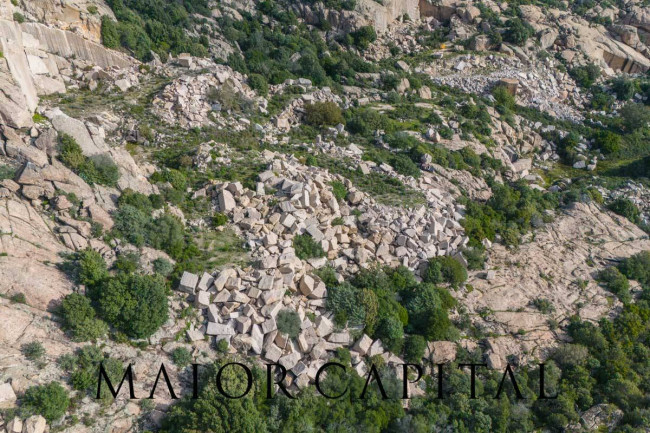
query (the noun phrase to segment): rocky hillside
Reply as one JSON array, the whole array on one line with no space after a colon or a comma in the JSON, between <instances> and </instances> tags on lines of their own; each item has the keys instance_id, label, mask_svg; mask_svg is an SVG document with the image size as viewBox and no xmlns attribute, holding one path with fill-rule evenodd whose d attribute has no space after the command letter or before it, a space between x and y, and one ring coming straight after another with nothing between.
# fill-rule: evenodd
<instances>
[{"instance_id":1,"label":"rocky hillside","mask_svg":"<svg viewBox=\"0 0 650 433\"><path fill-rule=\"evenodd\" d=\"M169 431L173 432L354 431L391 432L647 431L649 377L645 367L650 333L650 14L644 2L479 2L392 0L262 1L0 0L0 411L0 433ZM115 385L132 364L137 399L96 393L100 362ZM246 391L245 377L219 368L230 361L251 366L256 386L242 399L225 399L213 380L223 372L233 393ZM345 370L329 370L323 382L330 395L347 386L350 395L332 401L316 394L318 370L331 361L345 365ZM424 365L426 379L406 381L411 400L402 399L403 363ZM147 398L163 362L180 402L159 384L153 400ZM506 400L494 399L507 366L512 366L518 387L505 385ZM477 370L479 400L470 399L468 363L486 364ZM278 363L273 390L277 398L267 398L266 364ZM197 399L192 399L193 363L205 366ZM559 399L540 399L539 378L541 362L546 363L546 393ZM430 363L447 365L442 383ZM367 399L357 398L371 376Z\"/></svg>"}]
</instances>

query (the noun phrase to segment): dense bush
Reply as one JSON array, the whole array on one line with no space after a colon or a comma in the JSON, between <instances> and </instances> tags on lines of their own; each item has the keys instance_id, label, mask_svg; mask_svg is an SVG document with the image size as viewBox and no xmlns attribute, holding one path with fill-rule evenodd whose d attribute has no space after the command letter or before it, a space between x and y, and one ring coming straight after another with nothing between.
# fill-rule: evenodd
<instances>
[{"instance_id":1,"label":"dense bush","mask_svg":"<svg viewBox=\"0 0 650 433\"><path fill-rule=\"evenodd\" d=\"M421 176L421 172L418 166L405 154L392 154L389 160L390 165L400 174L407 176L411 176L417 179Z\"/></svg>"},{"instance_id":2,"label":"dense bush","mask_svg":"<svg viewBox=\"0 0 650 433\"><path fill-rule=\"evenodd\" d=\"M405 303L409 318L409 323L407 331L424 336L428 340L443 340L452 338L453 327L448 317L448 310L452 308L455 304L453 297L445 290L428 284L424 284L405 294Z\"/></svg>"},{"instance_id":3,"label":"dense bush","mask_svg":"<svg viewBox=\"0 0 650 433\"><path fill-rule=\"evenodd\" d=\"M34 386L27 389L22 400L21 411L25 414L38 414L42 416L49 422L55 421L61 418L66 412L70 404L70 401L64 388L58 382L52 382L46 385Z\"/></svg>"},{"instance_id":4,"label":"dense bush","mask_svg":"<svg viewBox=\"0 0 650 433\"><path fill-rule=\"evenodd\" d=\"M108 376L113 384L119 383L124 372L122 363L116 359L105 356L98 346L88 345L79 349L73 354L67 354L62 356L58 362L62 369L68 373L69 377L69 382L73 389L93 395L96 393L100 362L102 363L106 371ZM101 398L105 398L110 395L106 386L102 390Z\"/></svg>"},{"instance_id":5,"label":"dense bush","mask_svg":"<svg viewBox=\"0 0 650 433\"><path fill-rule=\"evenodd\" d=\"M621 136L617 134L610 131L601 131L596 135L595 140L595 144L597 148L601 150L605 154L610 154L618 152L621 148L622 142Z\"/></svg>"},{"instance_id":6,"label":"dense bush","mask_svg":"<svg viewBox=\"0 0 650 433\"><path fill-rule=\"evenodd\" d=\"M328 287L327 309L334 313L334 321L339 326L364 326L364 332L374 338L380 338L386 347L398 354L404 346L404 332L420 335L430 340L455 337L454 329L448 317L448 311L456 305L452 296L444 289L428 284L419 284L409 270L403 267L395 269L374 268L360 271L350 282L338 283L336 279L327 277L326 273L320 273Z\"/></svg>"},{"instance_id":7,"label":"dense bush","mask_svg":"<svg viewBox=\"0 0 650 433\"><path fill-rule=\"evenodd\" d=\"M404 342L404 328L402 323L399 318L392 316L388 316L381 319L378 323L377 328L375 333L375 337L381 339L384 348L393 353L401 353Z\"/></svg>"},{"instance_id":8,"label":"dense bush","mask_svg":"<svg viewBox=\"0 0 650 433\"><path fill-rule=\"evenodd\" d=\"M311 258L317 258L325 256L325 252L320 244L313 239L309 234L303 234L301 235L296 235L293 240L293 244L296 254L296 256L302 260L307 260Z\"/></svg>"},{"instance_id":9,"label":"dense bush","mask_svg":"<svg viewBox=\"0 0 650 433\"><path fill-rule=\"evenodd\" d=\"M148 338L167 320L168 316L167 286L165 280L159 275L119 274L105 283L101 291L94 296L100 316L107 322L131 338Z\"/></svg>"},{"instance_id":10,"label":"dense bush","mask_svg":"<svg viewBox=\"0 0 650 433\"><path fill-rule=\"evenodd\" d=\"M192 361L192 355L188 349L181 346L176 348L172 351L171 356L173 363L177 366L182 368L188 366Z\"/></svg>"},{"instance_id":11,"label":"dense bush","mask_svg":"<svg viewBox=\"0 0 650 433\"><path fill-rule=\"evenodd\" d=\"M334 313L334 322L341 327L348 325L353 326L368 324L374 325L376 319L377 305L376 297L373 292L367 292L364 290L360 290L348 283L345 283L328 288L327 308Z\"/></svg>"},{"instance_id":12,"label":"dense bush","mask_svg":"<svg viewBox=\"0 0 650 433\"><path fill-rule=\"evenodd\" d=\"M618 100L625 101L630 100L639 89L635 81L624 77L618 77L612 80L611 86L611 90L615 93Z\"/></svg>"},{"instance_id":13,"label":"dense bush","mask_svg":"<svg viewBox=\"0 0 650 433\"><path fill-rule=\"evenodd\" d=\"M45 350L40 342L35 341L28 343L24 344L21 348L21 350L26 359L33 361L37 361L41 359L45 354Z\"/></svg>"},{"instance_id":14,"label":"dense bush","mask_svg":"<svg viewBox=\"0 0 650 433\"><path fill-rule=\"evenodd\" d=\"M584 66L578 66L571 69L569 71L570 76L574 79L579 86L586 88L590 88L594 83L601 75L601 70L597 65L593 64L589 64Z\"/></svg>"},{"instance_id":15,"label":"dense bush","mask_svg":"<svg viewBox=\"0 0 650 433\"><path fill-rule=\"evenodd\" d=\"M151 207L147 205L146 196L138 196L132 195L131 198L120 202L117 210L113 216L115 224L112 230L114 236L121 238L138 247L145 245L165 251L176 260L180 260L187 256L195 247L188 237L183 225L176 217L166 213L154 219L151 215Z\"/></svg>"},{"instance_id":16,"label":"dense bush","mask_svg":"<svg viewBox=\"0 0 650 433\"><path fill-rule=\"evenodd\" d=\"M444 283L448 283L453 287L457 287L466 281L468 276L465 268L459 261L449 256L442 256L429 259L427 267L423 276L423 281L435 284Z\"/></svg>"},{"instance_id":17,"label":"dense bush","mask_svg":"<svg viewBox=\"0 0 650 433\"><path fill-rule=\"evenodd\" d=\"M330 185L331 185L332 189L332 192L335 198L340 202L344 201L346 198L348 194L348 190L344 183L340 181L332 181Z\"/></svg>"},{"instance_id":18,"label":"dense bush","mask_svg":"<svg viewBox=\"0 0 650 433\"><path fill-rule=\"evenodd\" d=\"M208 40L189 36L187 31L194 21L190 14L198 13L210 16L210 10L206 0L185 0L181 2L164 1L154 2L143 0L111 0L106 1L113 11L118 21L113 21L107 16L102 17L101 35L103 44L110 48L116 49L121 47L129 51L138 59L144 61L152 60L151 50L155 52L165 61L170 52L175 55L184 52L197 56L206 56L208 52L206 45Z\"/></svg>"},{"instance_id":19,"label":"dense bush","mask_svg":"<svg viewBox=\"0 0 650 433\"><path fill-rule=\"evenodd\" d=\"M99 339L106 335L108 328L104 322L96 318L96 313L91 304L91 300L81 294L73 293L68 295L63 299L62 306L62 313L64 320L64 329L70 332L74 341L86 341Z\"/></svg>"},{"instance_id":20,"label":"dense bush","mask_svg":"<svg viewBox=\"0 0 650 433\"><path fill-rule=\"evenodd\" d=\"M629 102L621 108L620 112L621 122L624 129L628 132L632 132L646 127L650 121L650 108L646 105Z\"/></svg>"},{"instance_id":21,"label":"dense bush","mask_svg":"<svg viewBox=\"0 0 650 433\"><path fill-rule=\"evenodd\" d=\"M524 233L545 221L547 217L543 211L550 209L556 209L559 205L559 198L553 194L533 190L524 183L520 182L511 185L490 182L493 193L492 197L484 204L471 201L467 203L467 211L465 217L461 222L467 234L470 238L470 245L474 247L480 247L484 238L494 241L498 233L504 245L518 245L520 236Z\"/></svg>"},{"instance_id":22,"label":"dense bush","mask_svg":"<svg viewBox=\"0 0 650 433\"><path fill-rule=\"evenodd\" d=\"M132 338L146 338L153 334L167 319L167 300L168 288L166 280L160 274L148 275L136 274L130 267L117 268L117 272L113 275L109 273L101 255L93 250L88 249L71 255L63 266L75 281L86 286L86 295L95 311L97 317ZM70 330L75 338L82 341L101 337L105 332L105 326L89 311L88 304L81 295L71 294L64 299L62 310L65 328Z\"/></svg>"},{"instance_id":23,"label":"dense bush","mask_svg":"<svg viewBox=\"0 0 650 433\"><path fill-rule=\"evenodd\" d=\"M312 104L306 105L305 110L306 114L305 115L307 124L318 127L329 126L333 126L345 122L340 107L334 102L327 101L325 102L316 102Z\"/></svg>"},{"instance_id":24,"label":"dense bush","mask_svg":"<svg viewBox=\"0 0 650 433\"><path fill-rule=\"evenodd\" d=\"M608 207L609 209L617 214L622 216L634 223L639 223L640 219L640 211L634 203L628 199L624 198L619 198L612 202Z\"/></svg>"},{"instance_id":25,"label":"dense bush","mask_svg":"<svg viewBox=\"0 0 650 433\"><path fill-rule=\"evenodd\" d=\"M362 50L367 49L369 45L377 39L377 35L373 26L363 26L357 30L349 33L353 45L358 48Z\"/></svg>"},{"instance_id":26,"label":"dense bush","mask_svg":"<svg viewBox=\"0 0 650 433\"><path fill-rule=\"evenodd\" d=\"M495 100L496 104L496 108L501 114L505 114L509 113L513 111L516 103L515 98L508 90L505 86L499 85L493 88L491 93Z\"/></svg>"},{"instance_id":27,"label":"dense bush","mask_svg":"<svg viewBox=\"0 0 650 433\"><path fill-rule=\"evenodd\" d=\"M59 135L59 159L69 168L77 174L89 184L92 185L96 183L112 187L116 186L119 179L119 170L109 155L95 155L89 158L84 156L81 148L74 138L66 134Z\"/></svg>"},{"instance_id":28,"label":"dense bush","mask_svg":"<svg viewBox=\"0 0 650 433\"><path fill-rule=\"evenodd\" d=\"M535 33L534 29L526 22L518 18L510 18L506 23L506 30L504 34L504 40L511 43L518 45L524 45L530 36L531 37Z\"/></svg>"},{"instance_id":29,"label":"dense bush","mask_svg":"<svg viewBox=\"0 0 650 433\"><path fill-rule=\"evenodd\" d=\"M405 342L404 355L405 361L413 363L420 363L425 353L427 346L427 342L422 336L418 335L411 335L406 338Z\"/></svg>"},{"instance_id":30,"label":"dense bush","mask_svg":"<svg viewBox=\"0 0 650 433\"><path fill-rule=\"evenodd\" d=\"M650 251L644 251L624 260L619 266L620 271L628 278L639 282L647 288L650 288Z\"/></svg>"},{"instance_id":31,"label":"dense bush","mask_svg":"<svg viewBox=\"0 0 650 433\"><path fill-rule=\"evenodd\" d=\"M267 80L262 75L258 74L250 74L248 84L253 90L257 91L259 95L263 96L267 96L269 89Z\"/></svg>"},{"instance_id":32,"label":"dense bush","mask_svg":"<svg viewBox=\"0 0 650 433\"><path fill-rule=\"evenodd\" d=\"M615 267L608 267L598 273L597 279L604 284L607 289L614 294L623 302L629 302L631 299L629 291L629 282L625 275L624 275Z\"/></svg>"},{"instance_id":33,"label":"dense bush","mask_svg":"<svg viewBox=\"0 0 650 433\"><path fill-rule=\"evenodd\" d=\"M387 131L392 123L390 118L383 114L371 109L362 108L345 114L348 115L347 129L353 134L368 135L372 134L375 130L383 130Z\"/></svg>"},{"instance_id":34,"label":"dense bush","mask_svg":"<svg viewBox=\"0 0 650 433\"><path fill-rule=\"evenodd\" d=\"M293 310L285 309L279 312L276 317L277 328L279 332L286 334L291 338L296 338L299 334L301 330L301 321L299 316L297 312Z\"/></svg>"}]
</instances>

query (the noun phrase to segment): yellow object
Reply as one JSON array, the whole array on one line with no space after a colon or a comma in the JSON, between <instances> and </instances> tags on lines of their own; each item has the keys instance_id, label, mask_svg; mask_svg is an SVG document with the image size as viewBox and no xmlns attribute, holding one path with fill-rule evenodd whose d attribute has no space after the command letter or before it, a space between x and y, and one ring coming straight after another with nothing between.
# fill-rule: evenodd
<instances>
[{"instance_id":1,"label":"yellow object","mask_svg":"<svg viewBox=\"0 0 650 433\"><path fill-rule=\"evenodd\" d=\"M443 42L440 46L441 49L446 49L446 44L444 43Z\"/></svg>"}]
</instances>

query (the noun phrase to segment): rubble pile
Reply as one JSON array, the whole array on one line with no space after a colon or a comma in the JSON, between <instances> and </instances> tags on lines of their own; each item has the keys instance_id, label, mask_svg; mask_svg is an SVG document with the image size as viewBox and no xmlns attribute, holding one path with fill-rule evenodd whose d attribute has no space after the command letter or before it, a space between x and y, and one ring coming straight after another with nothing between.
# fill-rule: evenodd
<instances>
[{"instance_id":1,"label":"rubble pile","mask_svg":"<svg viewBox=\"0 0 650 433\"><path fill-rule=\"evenodd\" d=\"M156 95L152 103L156 114L165 122L171 124L177 124L184 128L188 128L214 125L242 130L250 125L250 121L244 117L234 116L222 116L221 111L228 112L233 110L237 104L257 105L261 111L265 111L266 103L265 98L258 98L255 92L246 85L244 76L228 67L211 63L209 73L204 73L197 75L182 75L166 86L160 95ZM228 101L229 106L224 106L224 101Z\"/></svg>"}]
</instances>

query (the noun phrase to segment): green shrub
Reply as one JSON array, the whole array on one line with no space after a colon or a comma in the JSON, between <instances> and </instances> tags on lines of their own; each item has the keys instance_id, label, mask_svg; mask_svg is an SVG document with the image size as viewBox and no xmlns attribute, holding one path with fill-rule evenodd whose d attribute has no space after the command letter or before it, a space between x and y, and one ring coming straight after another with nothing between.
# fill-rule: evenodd
<instances>
[{"instance_id":1,"label":"green shrub","mask_svg":"<svg viewBox=\"0 0 650 433\"><path fill-rule=\"evenodd\" d=\"M112 384L118 384L122 378L124 370L122 362L116 359L105 356L98 346L89 345L77 350L74 355L70 354L62 356L59 360L59 364L69 375L69 382L73 389L87 393L90 395L96 395L97 385L97 381L100 363L103 364L105 370ZM107 386L103 386L100 398L105 399L112 398Z\"/></svg>"},{"instance_id":2,"label":"green shrub","mask_svg":"<svg viewBox=\"0 0 650 433\"><path fill-rule=\"evenodd\" d=\"M90 157L80 169L79 175L87 182L91 185L95 183L112 187L116 187L120 176L118 167L117 166L109 155L103 154Z\"/></svg>"},{"instance_id":3,"label":"green shrub","mask_svg":"<svg viewBox=\"0 0 650 433\"><path fill-rule=\"evenodd\" d=\"M356 110L351 114L347 123L347 127L350 132L354 134L358 134L366 136L371 134L376 130L388 130L392 120L385 115L374 110L363 108L362 109Z\"/></svg>"},{"instance_id":4,"label":"green shrub","mask_svg":"<svg viewBox=\"0 0 650 433\"><path fill-rule=\"evenodd\" d=\"M78 170L85 162L86 159L80 146L72 136L63 133L59 135L59 159L69 168L74 171Z\"/></svg>"},{"instance_id":5,"label":"green shrub","mask_svg":"<svg viewBox=\"0 0 650 433\"><path fill-rule=\"evenodd\" d=\"M349 34L351 36L353 45L359 49L363 50L367 49L369 45L377 39L377 35L373 26L364 26Z\"/></svg>"},{"instance_id":6,"label":"green shrub","mask_svg":"<svg viewBox=\"0 0 650 433\"><path fill-rule=\"evenodd\" d=\"M13 20L16 22L21 24L25 22L25 16L18 12L14 12L13 16Z\"/></svg>"},{"instance_id":7,"label":"green shrub","mask_svg":"<svg viewBox=\"0 0 650 433\"><path fill-rule=\"evenodd\" d=\"M116 187L119 179L119 170L110 156L105 154L99 155L95 155L90 158L85 157L80 146L73 137L62 133L59 137L59 158L61 162L77 174L89 184L91 185L96 183L112 187Z\"/></svg>"},{"instance_id":8,"label":"green shrub","mask_svg":"<svg viewBox=\"0 0 650 433\"><path fill-rule=\"evenodd\" d=\"M301 321L299 316L297 312L293 310L285 309L280 311L277 315L276 320L278 331L282 333L286 334L291 338L296 338L300 334L301 328Z\"/></svg>"},{"instance_id":9,"label":"green shrub","mask_svg":"<svg viewBox=\"0 0 650 433\"><path fill-rule=\"evenodd\" d=\"M224 354L228 353L229 349L229 345L227 340L223 339L222 339L216 342L216 349L219 353Z\"/></svg>"},{"instance_id":10,"label":"green shrub","mask_svg":"<svg viewBox=\"0 0 650 433\"><path fill-rule=\"evenodd\" d=\"M377 328L375 333L375 337L381 339L384 348L393 353L400 353L404 343L404 334L402 322L397 318L393 316L389 316L381 319L378 323Z\"/></svg>"},{"instance_id":11,"label":"green shrub","mask_svg":"<svg viewBox=\"0 0 650 433\"><path fill-rule=\"evenodd\" d=\"M171 355L172 360L175 365L182 368L188 366L192 361L192 355L189 350L181 346L174 349Z\"/></svg>"},{"instance_id":12,"label":"green shrub","mask_svg":"<svg viewBox=\"0 0 650 433\"><path fill-rule=\"evenodd\" d=\"M602 131L597 134L595 138L595 144L597 148L601 150L605 154L610 154L618 152L621 148L622 140L620 135L614 133L609 131Z\"/></svg>"},{"instance_id":13,"label":"green shrub","mask_svg":"<svg viewBox=\"0 0 650 433\"><path fill-rule=\"evenodd\" d=\"M106 283L98 297L97 303L101 317L114 327L132 338L148 338L168 319L168 311L167 288L164 278L158 275L119 274Z\"/></svg>"},{"instance_id":14,"label":"green shrub","mask_svg":"<svg viewBox=\"0 0 650 433\"><path fill-rule=\"evenodd\" d=\"M258 74L250 74L248 82L249 86L254 90L261 96L267 96L269 89L267 80L262 75Z\"/></svg>"},{"instance_id":15,"label":"green shrub","mask_svg":"<svg viewBox=\"0 0 650 433\"><path fill-rule=\"evenodd\" d=\"M113 229L121 234L126 240L134 245L139 247L144 245L148 237L148 233L147 228L151 218L132 205L126 204L121 206L113 216L115 225Z\"/></svg>"},{"instance_id":16,"label":"green shrub","mask_svg":"<svg viewBox=\"0 0 650 433\"><path fill-rule=\"evenodd\" d=\"M408 329L410 333L422 335L428 340L444 340L450 338L450 334L453 329L451 322L448 317L448 310L455 305L454 298L445 290L434 286L430 284L423 284L409 292L405 293L405 304L409 319Z\"/></svg>"},{"instance_id":17,"label":"green shrub","mask_svg":"<svg viewBox=\"0 0 650 433\"><path fill-rule=\"evenodd\" d=\"M41 359L45 354L45 350L43 346L40 342L35 341L33 342L27 343L22 346L21 350L23 354L28 360L33 361L37 361Z\"/></svg>"},{"instance_id":18,"label":"green shrub","mask_svg":"<svg viewBox=\"0 0 650 433\"><path fill-rule=\"evenodd\" d=\"M25 294L21 292L20 293L16 293L11 296L10 299L12 303L26 304L27 303Z\"/></svg>"},{"instance_id":19,"label":"green shrub","mask_svg":"<svg viewBox=\"0 0 650 433\"><path fill-rule=\"evenodd\" d=\"M466 281L468 276L466 270L460 262L449 256L442 256L430 259L423 277L423 281L435 284L444 283L448 283L453 287L457 287Z\"/></svg>"},{"instance_id":20,"label":"green shrub","mask_svg":"<svg viewBox=\"0 0 650 433\"><path fill-rule=\"evenodd\" d=\"M404 348L404 355L405 361L412 363L419 364L424 356L427 346L426 339L419 335L411 335L406 338Z\"/></svg>"},{"instance_id":21,"label":"green shrub","mask_svg":"<svg viewBox=\"0 0 650 433\"><path fill-rule=\"evenodd\" d=\"M597 280L603 283L607 289L618 297L623 302L628 302L632 299L629 290L629 282L626 276L621 273L617 267L608 267L599 272L597 276Z\"/></svg>"},{"instance_id":22,"label":"green shrub","mask_svg":"<svg viewBox=\"0 0 650 433\"><path fill-rule=\"evenodd\" d=\"M647 287L650 286L650 251L643 251L632 256L626 259L618 266L621 272L629 279L634 280Z\"/></svg>"},{"instance_id":23,"label":"green shrub","mask_svg":"<svg viewBox=\"0 0 650 433\"><path fill-rule=\"evenodd\" d=\"M73 341L86 341L99 339L106 335L108 328L104 322L96 318L96 313L89 299L85 296L75 293L67 295L63 300L62 305L62 312L64 320L64 329L71 332Z\"/></svg>"},{"instance_id":24,"label":"green shrub","mask_svg":"<svg viewBox=\"0 0 650 433\"><path fill-rule=\"evenodd\" d=\"M632 98L639 89L634 80L623 77L617 77L612 81L611 86L612 91L616 94L616 98L621 101L626 101Z\"/></svg>"},{"instance_id":25,"label":"green shrub","mask_svg":"<svg viewBox=\"0 0 650 433\"><path fill-rule=\"evenodd\" d=\"M396 172L405 176L411 176L417 179L421 176L421 172L419 168L407 155L403 154L394 154L390 156L389 164L394 168Z\"/></svg>"},{"instance_id":26,"label":"green shrub","mask_svg":"<svg viewBox=\"0 0 650 433\"><path fill-rule=\"evenodd\" d=\"M317 102L305 106L305 119L308 124L317 127L330 126L334 126L341 123L346 123L340 108L335 102L325 101L327 102Z\"/></svg>"},{"instance_id":27,"label":"green shrub","mask_svg":"<svg viewBox=\"0 0 650 433\"><path fill-rule=\"evenodd\" d=\"M21 406L21 410L26 414L39 414L44 417L47 421L52 422L61 418L66 412L70 403L67 393L63 387L58 382L52 382L48 384L40 386L33 386L27 389L23 398Z\"/></svg>"},{"instance_id":28,"label":"green shrub","mask_svg":"<svg viewBox=\"0 0 650 433\"><path fill-rule=\"evenodd\" d=\"M542 298L537 298L532 301L533 306L543 314L547 314L551 313L555 311L555 307L553 305L548 299Z\"/></svg>"},{"instance_id":29,"label":"green shrub","mask_svg":"<svg viewBox=\"0 0 650 433\"><path fill-rule=\"evenodd\" d=\"M344 183L340 181L332 181L330 185L331 185L332 189L332 192L337 201L341 202L345 200L348 194L348 190Z\"/></svg>"},{"instance_id":30,"label":"green shrub","mask_svg":"<svg viewBox=\"0 0 650 433\"><path fill-rule=\"evenodd\" d=\"M366 324L366 311L359 298L361 291L348 283L344 283L328 288L327 308L334 313L334 322L339 326L345 326L348 324L351 326Z\"/></svg>"},{"instance_id":31,"label":"green shrub","mask_svg":"<svg viewBox=\"0 0 650 433\"><path fill-rule=\"evenodd\" d=\"M162 257L156 259L152 262L154 272L163 276L163 277L167 277L173 272L174 266L170 261Z\"/></svg>"},{"instance_id":32,"label":"green shrub","mask_svg":"<svg viewBox=\"0 0 650 433\"><path fill-rule=\"evenodd\" d=\"M524 45L530 36L534 35L535 31L528 23L518 18L510 18L506 23L506 30L504 34L504 39L508 42L518 45Z\"/></svg>"},{"instance_id":33,"label":"green shrub","mask_svg":"<svg viewBox=\"0 0 650 433\"><path fill-rule=\"evenodd\" d=\"M16 169L11 166L2 164L0 164L0 180L8 179L12 179L15 177L16 173Z\"/></svg>"},{"instance_id":34,"label":"green shrub","mask_svg":"<svg viewBox=\"0 0 650 433\"><path fill-rule=\"evenodd\" d=\"M621 108L620 112L621 122L624 129L628 132L633 132L646 127L650 121L650 109L646 105L630 102Z\"/></svg>"},{"instance_id":35,"label":"green shrub","mask_svg":"<svg viewBox=\"0 0 650 433\"><path fill-rule=\"evenodd\" d=\"M575 67L569 70L569 74L576 82L580 86L584 88L590 88L594 83L601 75L601 70L597 65L593 64L587 64L589 65Z\"/></svg>"},{"instance_id":36,"label":"green shrub","mask_svg":"<svg viewBox=\"0 0 650 433\"><path fill-rule=\"evenodd\" d=\"M224 225L227 224L228 220L228 216L222 213L218 213L213 216L212 220L214 228L215 227L219 227Z\"/></svg>"},{"instance_id":37,"label":"green shrub","mask_svg":"<svg viewBox=\"0 0 650 433\"><path fill-rule=\"evenodd\" d=\"M484 264L486 259L483 248L478 247L474 248L466 248L461 251L466 260L468 265L468 270L480 270L484 268Z\"/></svg>"},{"instance_id":38,"label":"green shrub","mask_svg":"<svg viewBox=\"0 0 650 433\"><path fill-rule=\"evenodd\" d=\"M296 256L302 260L307 260L311 258L317 258L325 256L325 252L322 248L321 244L317 242L308 234L304 234L300 235L296 235L293 240L293 244L296 254Z\"/></svg>"},{"instance_id":39,"label":"green shrub","mask_svg":"<svg viewBox=\"0 0 650 433\"><path fill-rule=\"evenodd\" d=\"M640 211L634 203L627 199L623 198L619 198L612 202L608 207L613 212L626 218L637 225L640 221Z\"/></svg>"},{"instance_id":40,"label":"green shrub","mask_svg":"<svg viewBox=\"0 0 650 433\"><path fill-rule=\"evenodd\" d=\"M493 88L491 93L494 98L496 102L496 107L499 112L503 114L509 113L513 111L516 105L515 98L508 90L506 86L498 85Z\"/></svg>"}]
</instances>

